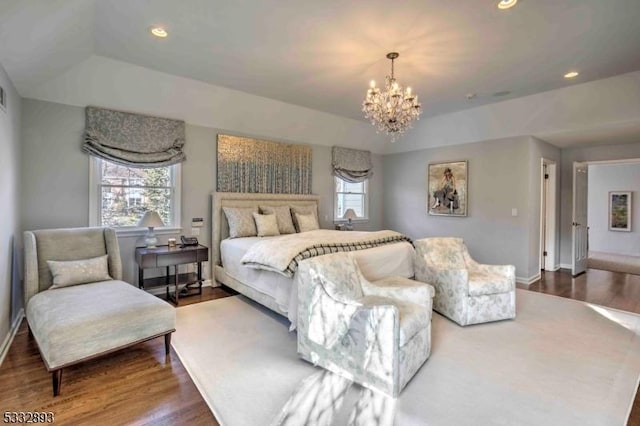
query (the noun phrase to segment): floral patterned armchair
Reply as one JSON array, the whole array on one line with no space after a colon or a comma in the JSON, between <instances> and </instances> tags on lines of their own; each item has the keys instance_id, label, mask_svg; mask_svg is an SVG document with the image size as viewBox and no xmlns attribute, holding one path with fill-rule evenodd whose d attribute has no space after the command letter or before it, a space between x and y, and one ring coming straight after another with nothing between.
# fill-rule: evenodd
<instances>
[{"instance_id":1,"label":"floral patterned armchair","mask_svg":"<svg viewBox=\"0 0 640 426\"><path fill-rule=\"evenodd\" d=\"M432 284L436 290L433 309L462 326L493 321L516 318L515 300L515 267L511 265L482 265L472 259L463 240L459 238L427 238L415 241L416 257L414 262L416 279Z\"/></svg>"},{"instance_id":2,"label":"floral patterned armchair","mask_svg":"<svg viewBox=\"0 0 640 426\"><path fill-rule=\"evenodd\" d=\"M348 253L337 253L312 258L300 263L296 277L298 292L298 353L304 359L371 389L396 397L429 356L431 344L431 316L434 291L431 285L399 277L391 277L369 283L362 275L355 259Z\"/></svg>"}]
</instances>

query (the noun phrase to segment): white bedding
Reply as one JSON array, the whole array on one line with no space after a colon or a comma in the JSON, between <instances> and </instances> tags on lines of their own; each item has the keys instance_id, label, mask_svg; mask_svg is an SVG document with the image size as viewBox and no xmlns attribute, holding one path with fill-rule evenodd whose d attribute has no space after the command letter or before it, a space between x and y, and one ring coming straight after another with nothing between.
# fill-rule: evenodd
<instances>
[{"instance_id":1,"label":"white bedding","mask_svg":"<svg viewBox=\"0 0 640 426\"><path fill-rule=\"evenodd\" d=\"M266 239L276 239L282 237L252 237L229 239L223 240L220 245L222 264L227 275L260 292L273 297L280 308L286 312L291 323L295 326L297 315L297 290L293 284L295 278L289 278L275 272L250 268L241 264L241 260L245 253L255 244ZM373 281L394 275L410 278L414 276L413 263L414 250L411 244L407 242L398 242L368 249L351 252L355 257L363 274L368 280Z\"/></svg>"}]
</instances>

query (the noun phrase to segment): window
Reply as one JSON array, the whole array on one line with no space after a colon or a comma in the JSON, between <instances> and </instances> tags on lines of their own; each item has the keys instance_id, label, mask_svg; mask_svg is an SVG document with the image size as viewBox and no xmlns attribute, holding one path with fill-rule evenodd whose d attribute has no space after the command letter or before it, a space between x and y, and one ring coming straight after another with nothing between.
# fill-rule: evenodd
<instances>
[{"instance_id":1,"label":"window","mask_svg":"<svg viewBox=\"0 0 640 426\"><path fill-rule=\"evenodd\" d=\"M350 183L343 180L338 177L334 177L335 183L334 221L344 221L343 216L347 209L352 208L358 217L355 221L364 220L368 220L368 196L367 192L368 186L368 180L358 183Z\"/></svg>"},{"instance_id":2,"label":"window","mask_svg":"<svg viewBox=\"0 0 640 426\"><path fill-rule=\"evenodd\" d=\"M180 164L176 165L156 168L139 168L120 165L95 157L91 157L90 222L91 226L108 226L118 228L135 228L139 220L147 210L156 210L167 227L180 227L179 211L180 205Z\"/></svg>"}]
</instances>

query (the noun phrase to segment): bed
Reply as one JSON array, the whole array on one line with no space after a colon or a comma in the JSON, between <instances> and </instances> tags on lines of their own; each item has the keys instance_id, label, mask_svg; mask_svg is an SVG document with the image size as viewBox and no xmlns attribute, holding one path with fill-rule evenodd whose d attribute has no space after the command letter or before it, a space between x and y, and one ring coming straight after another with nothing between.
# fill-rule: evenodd
<instances>
[{"instance_id":1,"label":"bed","mask_svg":"<svg viewBox=\"0 0 640 426\"><path fill-rule=\"evenodd\" d=\"M288 318L294 328L297 317L297 289L295 285L295 274L291 277L276 272L248 267L242 263L242 259L253 246L269 239L276 239L284 237L249 237L229 239L229 227L222 207L237 207L280 206L284 205L305 207L312 206L317 215L320 197L316 195L281 194L227 193L215 192L211 196L212 208L212 274L216 281L229 287L265 306L277 313ZM397 242L376 247L353 251L364 276L371 281L394 275L409 278L413 276L413 246L408 242Z\"/></svg>"}]
</instances>

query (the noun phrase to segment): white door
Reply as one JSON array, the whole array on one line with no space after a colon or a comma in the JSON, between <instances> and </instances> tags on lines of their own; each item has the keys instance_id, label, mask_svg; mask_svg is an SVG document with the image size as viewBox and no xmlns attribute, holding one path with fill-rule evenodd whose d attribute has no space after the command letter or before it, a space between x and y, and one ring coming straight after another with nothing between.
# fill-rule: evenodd
<instances>
[{"instance_id":1,"label":"white door","mask_svg":"<svg viewBox=\"0 0 640 426\"><path fill-rule=\"evenodd\" d=\"M572 236L573 240L572 251L572 275L575 276L585 272L587 268L588 252L587 212L588 206L587 192L588 188L588 165L585 163L574 162L573 169L573 204L572 227Z\"/></svg>"}]
</instances>

